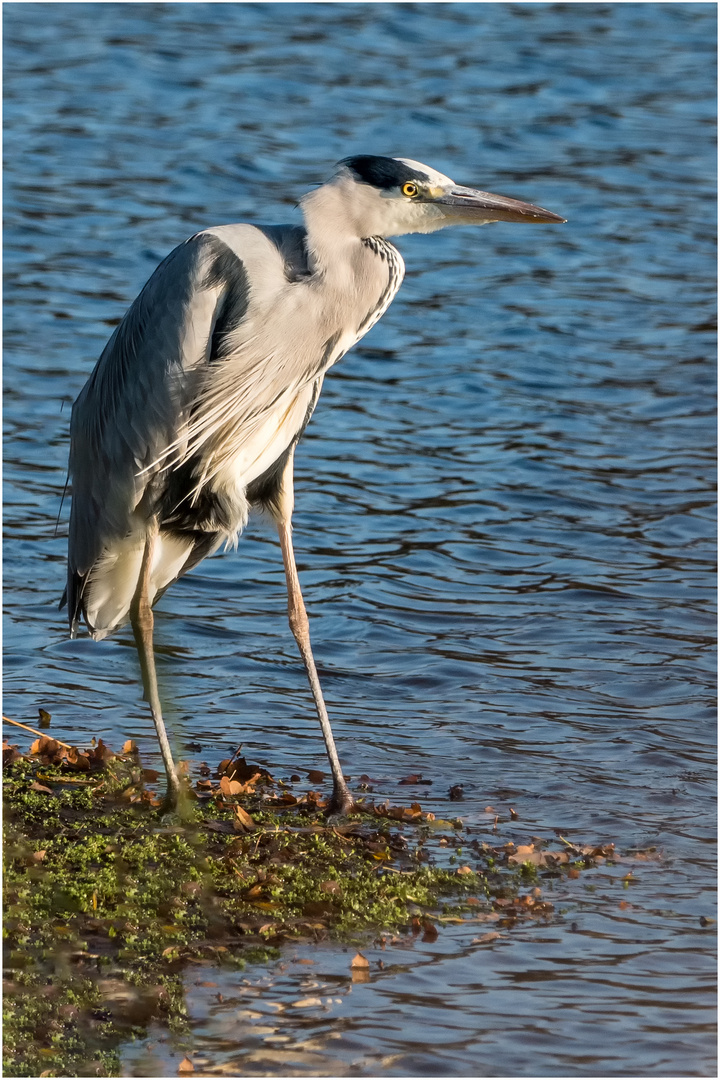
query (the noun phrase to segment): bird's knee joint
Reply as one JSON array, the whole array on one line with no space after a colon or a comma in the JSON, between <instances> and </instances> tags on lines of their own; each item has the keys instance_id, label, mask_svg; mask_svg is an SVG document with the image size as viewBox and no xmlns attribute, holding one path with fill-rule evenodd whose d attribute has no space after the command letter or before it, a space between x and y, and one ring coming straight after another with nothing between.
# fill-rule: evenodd
<instances>
[{"instance_id":1,"label":"bird's knee joint","mask_svg":"<svg viewBox=\"0 0 720 1080\"><path fill-rule=\"evenodd\" d=\"M306 611L295 608L290 608L288 612L289 625L294 636L298 642L309 642L309 625Z\"/></svg>"},{"instance_id":2,"label":"bird's knee joint","mask_svg":"<svg viewBox=\"0 0 720 1080\"><path fill-rule=\"evenodd\" d=\"M148 604L140 602L132 607L130 613L131 624L135 628L146 633L152 630L154 621L152 610Z\"/></svg>"}]
</instances>

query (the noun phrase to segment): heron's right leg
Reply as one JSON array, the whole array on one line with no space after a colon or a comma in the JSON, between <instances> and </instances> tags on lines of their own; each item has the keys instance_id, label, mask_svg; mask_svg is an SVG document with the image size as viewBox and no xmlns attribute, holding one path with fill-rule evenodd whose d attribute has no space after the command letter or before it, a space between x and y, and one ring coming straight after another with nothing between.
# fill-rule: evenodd
<instances>
[{"instance_id":1,"label":"heron's right leg","mask_svg":"<svg viewBox=\"0 0 720 1080\"><path fill-rule=\"evenodd\" d=\"M180 787L161 710L154 657L153 636L154 618L149 597L149 585L153 554L158 533L157 523L153 523L146 539L138 584L130 609L130 617L139 658L145 697L150 706L167 778L165 809L177 809Z\"/></svg>"},{"instance_id":2,"label":"heron's right leg","mask_svg":"<svg viewBox=\"0 0 720 1080\"><path fill-rule=\"evenodd\" d=\"M298 645L306 670L322 731L333 778L333 794L329 808L330 812L349 813L355 803L343 775L336 748L311 647L308 619L300 587L292 542L291 517L294 503L293 484L293 454L291 453L284 470L274 512L280 541L287 583L289 624Z\"/></svg>"}]
</instances>

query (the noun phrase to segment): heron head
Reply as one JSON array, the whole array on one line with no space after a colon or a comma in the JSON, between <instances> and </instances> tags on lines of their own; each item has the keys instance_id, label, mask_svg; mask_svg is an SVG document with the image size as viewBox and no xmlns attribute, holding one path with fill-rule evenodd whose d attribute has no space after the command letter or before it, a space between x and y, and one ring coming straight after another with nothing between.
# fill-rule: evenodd
<instances>
[{"instance_id":1,"label":"heron head","mask_svg":"<svg viewBox=\"0 0 720 1080\"><path fill-rule=\"evenodd\" d=\"M434 231L452 225L482 225L497 221L537 223L562 223L565 219L538 206L457 184L448 177L421 163L410 159L368 155L360 155L342 159L333 182L343 187L349 213L357 223L358 229L366 235L387 236Z\"/></svg>"}]
</instances>

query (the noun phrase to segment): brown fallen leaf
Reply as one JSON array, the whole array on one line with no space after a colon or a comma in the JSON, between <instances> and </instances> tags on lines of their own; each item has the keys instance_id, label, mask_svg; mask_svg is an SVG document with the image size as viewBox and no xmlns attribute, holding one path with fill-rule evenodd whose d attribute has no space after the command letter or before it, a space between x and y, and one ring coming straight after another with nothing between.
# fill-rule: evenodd
<instances>
[{"instance_id":1,"label":"brown fallen leaf","mask_svg":"<svg viewBox=\"0 0 720 1080\"><path fill-rule=\"evenodd\" d=\"M96 746L88 752L88 756L95 767L103 767L107 762L115 757L114 752L104 744L103 740L99 739Z\"/></svg>"},{"instance_id":2,"label":"brown fallen leaf","mask_svg":"<svg viewBox=\"0 0 720 1080\"><path fill-rule=\"evenodd\" d=\"M310 770L307 775L308 780L313 784L319 784L323 783L325 779L325 775L322 771L316 770Z\"/></svg>"},{"instance_id":3,"label":"brown fallen leaf","mask_svg":"<svg viewBox=\"0 0 720 1080\"><path fill-rule=\"evenodd\" d=\"M217 820L215 821L209 821L205 822L204 827L209 830L218 833L233 833L235 830L230 822Z\"/></svg>"},{"instance_id":4,"label":"brown fallen leaf","mask_svg":"<svg viewBox=\"0 0 720 1080\"><path fill-rule=\"evenodd\" d=\"M186 1075L190 1073L194 1072L194 1066L192 1062L186 1057L179 1063L178 1069L178 1075Z\"/></svg>"},{"instance_id":5,"label":"brown fallen leaf","mask_svg":"<svg viewBox=\"0 0 720 1080\"><path fill-rule=\"evenodd\" d=\"M474 872L471 867L466 865L458 868L456 872L457 875L462 875L473 874Z\"/></svg>"},{"instance_id":6,"label":"brown fallen leaf","mask_svg":"<svg viewBox=\"0 0 720 1080\"><path fill-rule=\"evenodd\" d=\"M86 754L82 753L75 747L71 747L66 753L65 764L70 768L76 771L89 771L91 767L90 759Z\"/></svg>"},{"instance_id":7,"label":"brown fallen leaf","mask_svg":"<svg viewBox=\"0 0 720 1080\"><path fill-rule=\"evenodd\" d=\"M392 820L405 821L430 821L435 820L435 816L431 813L422 811L421 807L419 803L414 803L409 807L392 807L387 800L385 802L362 807L378 817L386 817Z\"/></svg>"},{"instance_id":8,"label":"brown fallen leaf","mask_svg":"<svg viewBox=\"0 0 720 1080\"><path fill-rule=\"evenodd\" d=\"M30 790L49 794L53 794L52 789L34 780L30 786Z\"/></svg>"},{"instance_id":9,"label":"brown fallen leaf","mask_svg":"<svg viewBox=\"0 0 720 1080\"><path fill-rule=\"evenodd\" d=\"M302 915L312 918L319 918L336 913L336 906L329 900L327 901L310 901L304 904L302 911Z\"/></svg>"},{"instance_id":10,"label":"brown fallen leaf","mask_svg":"<svg viewBox=\"0 0 720 1080\"><path fill-rule=\"evenodd\" d=\"M369 962L359 951L352 960L350 965L351 969L369 969Z\"/></svg>"},{"instance_id":11,"label":"brown fallen leaf","mask_svg":"<svg viewBox=\"0 0 720 1080\"><path fill-rule=\"evenodd\" d=\"M279 924L270 922L272 923L266 923L257 928L257 933L263 935L267 935L274 934L278 929Z\"/></svg>"},{"instance_id":12,"label":"brown fallen leaf","mask_svg":"<svg viewBox=\"0 0 720 1080\"><path fill-rule=\"evenodd\" d=\"M254 899L258 898L263 894L265 886L261 883L256 883L246 890L244 894L244 898L249 899Z\"/></svg>"},{"instance_id":13,"label":"brown fallen leaf","mask_svg":"<svg viewBox=\"0 0 720 1080\"><path fill-rule=\"evenodd\" d=\"M123 745L122 752L124 754L137 754L137 746L134 740L130 739L125 741Z\"/></svg>"},{"instance_id":14,"label":"brown fallen leaf","mask_svg":"<svg viewBox=\"0 0 720 1080\"><path fill-rule=\"evenodd\" d=\"M320 883L320 889L324 892L329 894L340 895L342 894L342 888L339 882L331 880Z\"/></svg>"},{"instance_id":15,"label":"brown fallen leaf","mask_svg":"<svg viewBox=\"0 0 720 1080\"><path fill-rule=\"evenodd\" d=\"M223 775L220 781L219 787L221 792L225 795L233 795L241 793L242 785L237 781L229 779L227 775Z\"/></svg>"},{"instance_id":16,"label":"brown fallen leaf","mask_svg":"<svg viewBox=\"0 0 720 1080\"><path fill-rule=\"evenodd\" d=\"M546 866L551 867L569 862L572 856L565 851L541 851L533 850L526 854L520 853L520 847L517 851L509 855L508 860L508 865L514 865L526 863L542 867Z\"/></svg>"},{"instance_id":17,"label":"brown fallen leaf","mask_svg":"<svg viewBox=\"0 0 720 1080\"><path fill-rule=\"evenodd\" d=\"M235 815L233 821L233 826L236 831L242 833L249 833L255 831L256 826L252 817L241 806L235 806Z\"/></svg>"},{"instance_id":18,"label":"brown fallen leaf","mask_svg":"<svg viewBox=\"0 0 720 1080\"><path fill-rule=\"evenodd\" d=\"M42 736L35 740L31 746L30 751L30 755L41 754L54 755L60 748L60 743L50 737Z\"/></svg>"},{"instance_id":19,"label":"brown fallen leaf","mask_svg":"<svg viewBox=\"0 0 720 1080\"><path fill-rule=\"evenodd\" d=\"M230 759L226 759L218 766L217 776L227 775L228 779L242 784L249 783L254 784L261 780L265 783L273 783L272 778L266 770L254 765L249 765L244 758L237 755Z\"/></svg>"},{"instance_id":20,"label":"brown fallen leaf","mask_svg":"<svg viewBox=\"0 0 720 1080\"><path fill-rule=\"evenodd\" d=\"M43 708L39 708L39 719L38 723L40 728L45 728L49 727L51 720L51 715L48 711Z\"/></svg>"},{"instance_id":21,"label":"brown fallen leaf","mask_svg":"<svg viewBox=\"0 0 720 1080\"><path fill-rule=\"evenodd\" d=\"M9 768L22 756L15 745L10 744L6 739L3 739L3 768Z\"/></svg>"},{"instance_id":22,"label":"brown fallen leaf","mask_svg":"<svg viewBox=\"0 0 720 1080\"><path fill-rule=\"evenodd\" d=\"M503 936L498 932L491 931L478 938L472 940L470 944L482 944L489 943Z\"/></svg>"},{"instance_id":23,"label":"brown fallen leaf","mask_svg":"<svg viewBox=\"0 0 720 1080\"><path fill-rule=\"evenodd\" d=\"M241 794L256 794L256 786L261 780L265 779L266 782L270 780L269 776L259 771L257 771L246 781L242 783L242 789Z\"/></svg>"}]
</instances>

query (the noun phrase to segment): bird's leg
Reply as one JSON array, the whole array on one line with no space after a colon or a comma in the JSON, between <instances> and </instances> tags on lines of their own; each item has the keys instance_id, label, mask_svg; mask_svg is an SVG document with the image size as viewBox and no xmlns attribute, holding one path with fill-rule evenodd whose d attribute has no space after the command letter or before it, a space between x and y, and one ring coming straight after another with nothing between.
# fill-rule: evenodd
<instances>
[{"instance_id":1,"label":"bird's leg","mask_svg":"<svg viewBox=\"0 0 720 1080\"><path fill-rule=\"evenodd\" d=\"M158 533L157 523L153 523L147 535L143 554L139 579L130 609L130 617L139 658L145 698L150 706L167 778L167 786L164 808L170 810L177 809L180 792L180 785L162 715L158 689L154 655L153 636L154 617L149 599L149 585L153 554Z\"/></svg>"},{"instance_id":2,"label":"bird's leg","mask_svg":"<svg viewBox=\"0 0 720 1080\"><path fill-rule=\"evenodd\" d=\"M293 454L291 453L284 471L277 501L275 514L287 583L289 624L299 648L306 670L322 731L333 778L333 792L329 809L331 813L349 813L354 805L354 801L345 781L337 753L311 647L308 619L300 587L292 542L291 518L294 500L293 489Z\"/></svg>"}]
</instances>

